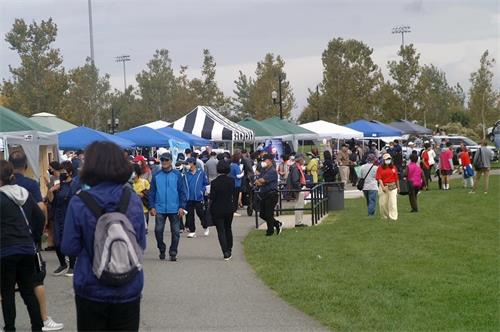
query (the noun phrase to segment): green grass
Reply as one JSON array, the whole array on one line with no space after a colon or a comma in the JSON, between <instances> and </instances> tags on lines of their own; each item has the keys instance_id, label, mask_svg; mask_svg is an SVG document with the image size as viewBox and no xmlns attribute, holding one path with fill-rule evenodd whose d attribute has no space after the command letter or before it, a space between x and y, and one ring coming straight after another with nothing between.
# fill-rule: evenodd
<instances>
[{"instance_id":1,"label":"green grass","mask_svg":"<svg viewBox=\"0 0 500 332\"><path fill-rule=\"evenodd\" d=\"M458 180L452 182L452 191L430 190L419 195L419 213L411 213L407 196L398 196L399 221L391 222L367 218L364 199L347 200L345 210L332 215L321 225L304 229L285 230L279 237L266 238L262 231L253 231L244 241L246 257L259 276L286 301L315 318L334 331L500 331L500 232L499 209L500 176L491 176L490 181L490 193L469 195Z\"/></svg>"},{"instance_id":2,"label":"green grass","mask_svg":"<svg viewBox=\"0 0 500 332\"><path fill-rule=\"evenodd\" d=\"M499 169L500 167L500 160L496 160L498 161L491 162L491 168L494 169Z\"/></svg>"}]
</instances>

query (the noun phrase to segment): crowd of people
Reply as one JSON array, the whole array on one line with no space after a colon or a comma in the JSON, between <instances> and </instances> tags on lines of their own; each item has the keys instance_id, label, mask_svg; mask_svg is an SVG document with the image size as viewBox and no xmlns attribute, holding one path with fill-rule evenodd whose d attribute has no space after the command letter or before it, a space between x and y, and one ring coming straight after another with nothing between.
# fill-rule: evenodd
<instances>
[{"instance_id":1,"label":"crowd of people","mask_svg":"<svg viewBox=\"0 0 500 332\"><path fill-rule=\"evenodd\" d=\"M41 253L41 236L45 228L48 235L46 251L55 250L59 265L52 275L73 277L78 330L138 330L141 294L144 281L142 262L150 218L154 217L154 235L160 260L178 261L180 234L185 232L190 240L197 237L197 216L205 237L210 235L209 227L215 226L223 260L229 261L232 257L233 240L232 222L241 207L252 204L267 225L266 236L280 235L283 224L275 218L275 211L280 195L295 204L295 223L297 227L303 226L303 210L307 189L321 181L351 183L364 192L369 216L375 216L377 201L382 219L398 220L397 202L398 192L408 194L412 212L418 212L418 196L421 190L427 190L434 174L440 189L450 190L449 178L455 170L463 174L465 186L475 193L481 176L485 179L484 192L487 193L491 154L484 141L473 159L464 144L457 154L458 165L453 161L455 152L445 140L438 147L425 142L421 152L409 145L406 154L397 140L379 151L376 143L358 144L353 141L346 142L338 152L325 150L322 159L316 146L307 155L291 152L279 158L261 146L256 152L240 151L217 153L208 148L202 151L185 150L174 158L171 152L163 152L155 158L139 155L131 156L113 143L95 142L84 151L64 155L60 162L51 161L44 181L48 189L46 197L42 197L39 184L25 175L28 166L26 156L21 150L11 153L8 161L0 161L1 242L0 247L2 309L6 331L15 330L15 295L16 284L28 310L33 331L63 330L63 325L49 317L44 285L46 270ZM168 251L163 234L168 221L171 235Z\"/></svg>"}]
</instances>

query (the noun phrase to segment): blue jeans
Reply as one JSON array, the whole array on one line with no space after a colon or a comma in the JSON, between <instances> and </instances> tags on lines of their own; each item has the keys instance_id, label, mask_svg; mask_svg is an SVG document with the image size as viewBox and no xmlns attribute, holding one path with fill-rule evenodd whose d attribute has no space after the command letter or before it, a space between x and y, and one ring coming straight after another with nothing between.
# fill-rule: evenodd
<instances>
[{"instance_id":1,"label":"blue jeans","mask_svg":"<svg viewBox=\"0 0 500 332\"><path fill-rule=\"evenodd\" d=\"M377 194L377 190L363 190L364 195L366 199L368 210L368 214L369 216L373 216L375 214L376 206Z\"/></svg>"},{"instance_id":2,"label":"blue jeans","mask_svg":"<svg viewBox=\"0 0 500 332\"><path fill-rule=\"evenodd\" d=\"M171 245L169 251L169 256L176 256L180 237L180 222L178 214L162 214L158 213L156 217L155 228L155 234L158 250L159 248L160 253L165 253L166 249L166 245L163 240L166 220L168 216L170 222L171 240Z\"/></svg>"}]
</instances>

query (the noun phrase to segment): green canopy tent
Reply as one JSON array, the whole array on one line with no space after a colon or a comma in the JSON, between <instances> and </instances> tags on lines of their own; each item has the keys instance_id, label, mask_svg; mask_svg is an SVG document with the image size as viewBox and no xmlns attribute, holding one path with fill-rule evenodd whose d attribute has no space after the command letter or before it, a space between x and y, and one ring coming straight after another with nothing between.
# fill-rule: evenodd
<instances>
[{"instance_id":1,"label":"green canopy tent","mask_svg":"<svg viewBox=\"0 0 500 332\"><path fill-rule=\"evenodd\" d=\"M31 120L41 125L59 133L65 131L78 127L69 122L59 118L55 115L50 113L38 113L31 116L30 120Z\"/></svg>"},{"instance_id":2,"label":"green canopy tent","mask_svg":"<svg viewBox=\"0 0 500 332\"><path fill-rule=\"evenodd\" d=\"M293 138L288 131L281 129L283 128L276 127L270 124L250 118L247 118L237 123L240 125L249 129L253 131L256 140L260 140L272 138L292 139Z\"/></svg>"},{"instance_id":3,"label":"green canopy tent","mask_svg":"<svg viewBox=\"0 0 500 332\"><path fill-rule=\"evenodd\" d=\"M0 106L0 150L3 150L3 155L6 160L9 156L9 147L16 146L21 146L27 157L29 167L35 177L39 179L42 173L41 164L46 168L51 154L53 159L58 159L58 140L57 133L7 108ZM39 152L42 148L43 153Z\"/></svg>"},{"instance_id":4,"label":"green canopy tent","mask_svg":"<svg viewBox=\"0 0 500 332\"><path fill-rule=\"evenodd\" d=\"M298 140L314 140L318 139L318 134L306 129L299 126L287 120L281 119L277 117L271 117L260 122L262 122L285 131L289 134L293 136L293 140L292 140L295 151L298 149Z\"/></svg>"}]
</instances>

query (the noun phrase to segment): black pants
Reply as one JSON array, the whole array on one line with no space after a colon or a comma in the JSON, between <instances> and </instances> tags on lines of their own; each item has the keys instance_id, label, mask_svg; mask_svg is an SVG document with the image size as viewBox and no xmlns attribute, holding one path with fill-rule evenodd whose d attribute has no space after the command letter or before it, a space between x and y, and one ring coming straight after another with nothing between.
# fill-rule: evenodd
<instances>
[{"instance_id":1,"label":"black pants","mask_svg":"<svg viewBox=\"0 0 500 332\"><path fill-rule=\"evenodd\" d=\"M123 303L108 303L89 300L76 295L75 298L77 314L77 331L139 331L140 315L140 299L131 302Z\"/></svg>"},{"instance_id":2,"label":"black pants","mask_svg":"<svg viewBox=\"0 0 500 332\"><path fill-rule=\"evenodd\" d=\"M212 215L213 222L216 227L218 235L218 238L223 254L230 254L232 250L233 245L232 224L233 217L233 213L223 215Z\"/></svg>"},{"instance_id":3,"label":"black pants","mask_svg":"<svg viewBox=\"0 0 500 332\"><path fill-rule=\"evenodd\" d=\"M427 188L429 187L429 183L432 181L431 178L431 169L428 169L424 167L422 169L424 174L425 184Z\"/></svg>"},{"instance_id":4,"label":"black pants","mask_svg":"<svg viewBox=\"0 0 500 332\"><path fill-rule=\"evenodd\" d=\"M239 195L241 191L241 188L239 188L235 187L233 191L233 212L237 212L239 205L238 207L239 201Z\"/></svg>"},{"instance_id":5,"label":"black pants","mask_svg":"<svg viewBox=\"0 0 500 332\"><path fill-rule=\"evenodd\" d=\"M16 306L15 303L15 285L17 284L22 298L27 308L31 322L32 331L42 331L43 323L41 316L39 304L34 292L35 256L27 255L15 255L6 257L0 259L1 291L1 295L2 299L1 303L5 326L4 331L15 331Z\"/></svg>"},{"instance_id":6,"label":"black pants","mask_svg":"<svg viewBox=\"0 0 500 332\"><path fill-rule=\"evenodd\" d=\"M413 211L418 211L418 206L417 197L419 190L420 189L417 189L412 186L411 186L409 190L409 199L412 210Z\"/></svg>"},{"instance_id":7,"label":"black pants","mask_svg":"<svg viewBox=\"0 0 500 332\"><path fill-rule=\"evenodd\" d=\"M65 258L66 257L61 251L59 246L57 246L56 249L56 254L59 261L60 266L67 266ZM74 269L74 266L76 261L76 257L73 257L69 256L69 268Z\"/></svg>"},{"instance_id":8,"label":"black pants","mask_svg":"<svg viewBox=\"0 0 500 332\"><path fill-rule=\"evenodd\" d=\"M189 231L190 232L194 232L196 231L195 220L195 216L194 214L196 210L196 214L200 220L203 228L205 229L206 227L204 219L204 217L203 202L195 201L189 201L188 200L186 210L187 208L188 213L186 216L186 222L185 226Z\"/></svg>"},{"instance_id":9,"label":"black pants","mask_svg":"<svg viewBox=\"0 0 500 332\"><path fill-rule=\"evenodd\" d=\"M273 192L266 195L266 194L261 195L260 212L260 218L266 221L267 225L267 234L269 235L274 234L274 228L279 226L279 222L274 217L274 210L276 205L278 201L278 192Z\"/></svg>"}]
</instances>

